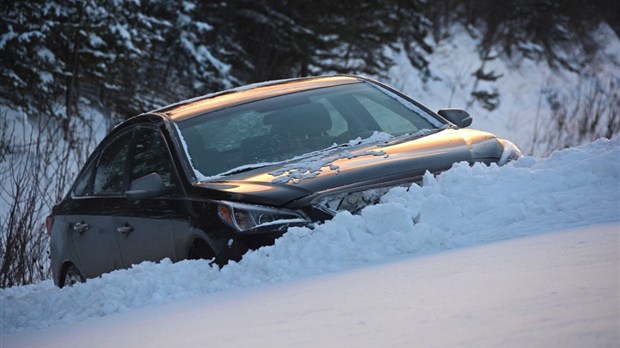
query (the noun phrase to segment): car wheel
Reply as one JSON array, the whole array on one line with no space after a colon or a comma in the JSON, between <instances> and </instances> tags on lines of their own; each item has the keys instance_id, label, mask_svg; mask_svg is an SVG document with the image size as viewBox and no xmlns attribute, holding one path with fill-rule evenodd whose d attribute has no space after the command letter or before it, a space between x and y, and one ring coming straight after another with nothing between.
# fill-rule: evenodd
<instances>
[{"instance_id":1,"label":"car wheel","mask_svg":"<svg viewBox=\"0 0 620 348\"><path fill-rule=\"evenodd\" d=\"M201 239L196 239L192 244L189 250L187 258L195 260L202 259L209 260L215 257L214 253L209 246L205 241Z\"/></svg>"},{"instance_id":2,"label":"car wheel","mask_svg":"<svg viewBox=\"0 0 620 348\"><path fill-rule=\"evenodd\" d=\"M85 280L78 269L75 265L71 264L71 266L70 264L65 272L65 273L63 281L61 288L65 286L72 286L78 283L82 283L86 281Z\"/></svg>"}]
</instances>

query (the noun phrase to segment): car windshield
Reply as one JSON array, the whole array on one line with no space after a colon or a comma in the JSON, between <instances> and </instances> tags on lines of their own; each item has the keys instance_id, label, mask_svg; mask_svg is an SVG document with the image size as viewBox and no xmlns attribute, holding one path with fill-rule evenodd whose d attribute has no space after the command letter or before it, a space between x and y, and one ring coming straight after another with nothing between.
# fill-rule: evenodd
<instances>
[{"instance_id":1,"label":"car windshield","mask_svg":"<svg viewBox=\"0 0 620 348\"><path fill-rule=\"evenodd\" d=\"M194 169L207 178L246 165L279 162L335 145L348 143L352 139L370 137L375 132L387 133L392 136L400 136L440 128L443 123L417 105L379 86L364 82L321 88L283 95L235 106L183 120L177 123Z\"/></svg>"}]
</instances>

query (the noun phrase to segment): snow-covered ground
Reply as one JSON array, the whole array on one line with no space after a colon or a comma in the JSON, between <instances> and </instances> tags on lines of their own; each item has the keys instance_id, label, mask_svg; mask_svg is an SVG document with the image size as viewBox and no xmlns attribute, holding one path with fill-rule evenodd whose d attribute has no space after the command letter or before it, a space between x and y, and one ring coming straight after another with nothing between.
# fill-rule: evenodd
<instances>
[{"instance_id":1,"label":"snow-covered ground","mask_svg":"<svg viewBox=\"0 0 620 348\"><path fill-rule=\"evenodd\" d=\"M219 270L203 261L145 263L128 270L114 272L71 288L57 289L48 281L33 285L0 290L2 347L49 346L110 346L229 345L377 346L384 342L389 346L433 345L478 346L485 345L536 346L618 346L618 296L618 237L620 225L620 135L611 140L602 139L590 144L553 153L549 158L526 157L502 167L458 164L436 178L426 175L423 187L395 188L386 194L379 205L366 208L361 215L339 214L333 220L313 228L292 228L274 246L262 248ZM558 232L578 226L607 225L574 232Z\"/></svg>"},{"instance_id":2,"label":"snow-covered ground","mask_svg":"<svg viewBox=\"0 0 620 348\"><path fill-rule=\"evenodd\" d=\"M484 245L425 256L403 258L362 268L245 289L234 289L140 309L124 313L36 331L26 330L3 338L2 347L352 347L615 347L620 343L618 224L595 226Z\"/></svg>"}]
</instances>

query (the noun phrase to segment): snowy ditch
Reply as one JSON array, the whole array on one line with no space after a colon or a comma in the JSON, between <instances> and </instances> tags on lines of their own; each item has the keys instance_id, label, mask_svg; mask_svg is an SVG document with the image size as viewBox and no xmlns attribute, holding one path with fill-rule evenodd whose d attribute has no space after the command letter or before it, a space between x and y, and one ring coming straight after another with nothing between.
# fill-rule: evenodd
<instances>
[{"instance_id":1,"label":"snowy ditch","mask_svg":"<svg viewBox=\"0 0 620 348\"><path fill-rule=\"evenodd\" d=\"M477 165L455 164L452 169L436 177L425 175L422 186L413 185L409 188L397 187L386 193L379 204L365 208L359 216L341 212L331 221L309 228L292 228L272 246L248 253L239 263L232 263L220 270L204 261L185 261L174 264L166 260L159 263L143 263L128 270L117 271L71 288L57 289L50 280L32 285L0 290L1 312L1 331L5 334L29 328L43 328L126 311L131 309L229 289L281 282L288 279L337 271L390 260L547 232L563 228L620 221L620 135L611 140L601 140L579 147L555 152L548 158L525 157L504 167Z\"/></svg>"}]
</instances>

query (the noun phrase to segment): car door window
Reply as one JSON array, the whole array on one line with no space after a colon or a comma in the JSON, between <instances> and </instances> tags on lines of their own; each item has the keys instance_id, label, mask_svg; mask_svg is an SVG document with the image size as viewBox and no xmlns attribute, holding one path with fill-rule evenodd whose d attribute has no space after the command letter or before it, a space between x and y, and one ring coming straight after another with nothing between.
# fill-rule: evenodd
<instances>
[{"instance_id":1,"label":"car door window","mask_svg":"<svg viewBox=\"0 0 620 348\"><path fill-rule=\"evenodd\" d=\"M170 185L173 183L170 159L165 141L159 131L147 128L142 128L137 131L136 140L136 145L132 162L131 177L131 181L152 173L157 173L161 178L165 185Z\"/></svg>"},{"instance_id":2,"label":"car door window","mask_svg":"<svg viewBox=\"0 0 620 348\"><path fill-rule=\"evenodd\" d=\"M125 167L127 159L131 137L131 132L127 132L115 140L107 147L103 151L100 157L97 165L93 187L93 194L113 194L122 192L124 185L124 179Z\"/></svg>"},{"instance_id":3,"label":"car door window","mask_svg":"<svg viewBox=\"0 0 620 348\"><path fill-rule=\"evenodd\" d=\"M87 196L90 194L90 190L89 184L90 184L94 167L93 162L91 162L86 170L82 174L76 182L75 187L73 194L75 196Z\"/></svg>"}]
</instances>

